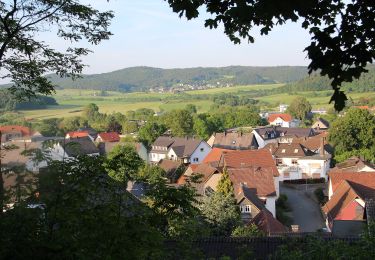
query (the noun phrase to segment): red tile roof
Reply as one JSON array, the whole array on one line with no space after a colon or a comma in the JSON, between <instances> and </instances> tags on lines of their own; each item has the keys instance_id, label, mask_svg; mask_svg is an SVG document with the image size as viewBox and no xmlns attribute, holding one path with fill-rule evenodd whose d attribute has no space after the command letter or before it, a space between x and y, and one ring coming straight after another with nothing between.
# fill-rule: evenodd
<instances>
[{"instance_id":1,"label":"red tile roof","mask_svg":"<svg viewBox=\"0 0 375 260\"><path fill-rule=\"evenodd\" d=\"M250 224L254 224L262 231L268 235L269 234L278 234L287 232L287 228L281 223L276 219L273 216L267 209L262 209L250 222Z\"/></svg>"},{"instance_id":2,"label":"red tile roof","mask_svg":"<svg viewBox=\"0 0 375 260\"><path fill-rule=\"evenodd\" d=\"M89 135L89 132L87 131L70 131L72 132L68 132L66 136L68 137L69 134L69 138L74 138L85 137Z\"/></svg>"},{"instance_id":3,"label":"red tile roof","mask_svg":"<svg viewBox=\"0 0 375 260\"><path fill-rule=\"evenodd\" d=\"M227 170L231 181L232 181L235 193L240 193L243 185L246 185L249 189L253 190L255 194L259 197L276 196L276 192L274 180L274 173L269 169L258 167L260 168L251 168L228 168Z\"/></svg>"},{"instance_id":4,"label":"red tile roof","mask_svg":"<svg viewBox=\"0 0 375 260\"><path fill-rule=\"evenodd\" d=\"M274 122L277 118L281 118L283 121L288 122L292 121L292 116L289 114L283 113L279 113L281 114L270 114L268 118L268 122L270 123Z\"/></svg>"},{"instance_id":5,"label":"red tile roof","mask_svg":"<svg viewBox=\"0 0 375 260\"><path fill-rule=\"evenodd\" d=\"M343 180L337 187L333 195L329 201L322 207L323 211L327 216L330 222L335 219L340 215L342 215L341 212L350 204L354 202L356 198L360 198L364 199L359 194L355 188L353 188L353 183L346 180ZM361 216L354 217L353 219L363 219L363 214L360 214Z\"/></svg>"},{"instance_id":6,"label":"red tile roof","mask_svg":"<svg viewBox=\"0 0 375 260\"><path fill-rule=\"evenodd\" d=\"M223 152L230 152L234 150L223 149L214 147L208 155L204 158L203 163L217 162L221 159Z\"/></svg>"},{"instance_id":7,"label":"red tile roof","mask_svg":"<svg viewBox=\"0 0 375 260\"><path fill-rule=\"evenodd\" d=\"M332 184L332 192L334 193L337 188L342 181L345 180L350 181L352 184L357 185L355 184L360 185L364 187L363 190L366 187L373 189L375 189L375 172L346 172L336 171L332 171L329 173L329 177Z\"/></svg>"},{"instance_id":8,"label":"red tile roof","mask_svg":"<svg viewBox=\"0 0 375 260\"><path fill-rule=\"evenodd\" d=\"M264 169L268 169L271 172L273 172L274 176L280 176L277 169L276 164L269 150L265 149L259 149L257 150L240 150L228 152L224 152L223 155L222 164L228 168L245 168L249 167L252 168L256 168L260 167Z\"/></svg>"},{"instance_id":9,"label":"red tile roof","mask_svg":"<svg viewBox=\"0 0 375 260\"><path fill-rule=\"evenodd\" d=\"M98 136L99 137L101 138L103 142L116 142L120 141L120 137L118 133L114 132L102 132L104 133L99 133Z\"/></svg>"},{"instance_id":10,"label":"red tile roof","mask_svg":"<svg viewBox=\"0 0 375 260\"><path fill-rule=\"evenodd\" d=\"M30 136L32 133L31 129L27 127L15 125L6 125L4 126L0 126L0 130L2 133L2 134L14 132L21 132L22 136Z\"/></svg>"}]
</instances>

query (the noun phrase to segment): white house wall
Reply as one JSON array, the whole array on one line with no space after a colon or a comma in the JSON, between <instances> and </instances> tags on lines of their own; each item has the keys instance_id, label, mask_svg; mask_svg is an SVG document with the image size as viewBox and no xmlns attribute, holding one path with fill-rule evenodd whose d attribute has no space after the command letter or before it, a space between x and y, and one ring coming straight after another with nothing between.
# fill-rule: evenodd
<instances>
[{"instance_id":1,"label":"white house wall","mask_svg":"<svg viewBox=\"0 0 375 260\"><path fill-rule=\"evenodd\" d=\"M276 219L276 205L275 207L276 201L276 197L268 197L266 198L266 202L265 206L272 214Z\"/></svg>"},{"instance_id":2,"label":"white house wall","mask_svg":"<svg viewBox=\"0 0 375 260\"><path fill-rule=\"evenodd\" d=\"M204 141L202 141L195 150L192 154L190 158L191 165L192 164L197 164L202 163L202 162L207 155L211 152L212 148ZM196 158L199 160L194 160Z\"/></svg>"}]
</instances>

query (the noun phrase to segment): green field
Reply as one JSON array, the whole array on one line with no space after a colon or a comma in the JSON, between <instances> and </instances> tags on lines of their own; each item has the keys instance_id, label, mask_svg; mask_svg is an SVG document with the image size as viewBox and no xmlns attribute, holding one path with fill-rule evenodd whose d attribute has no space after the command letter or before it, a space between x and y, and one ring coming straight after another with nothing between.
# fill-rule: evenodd
<instances>
[{"instance_id":1,"label":"green field","mask_svg":"<svg viewBox=\"0 0 375 260\"><path fill-rule=\"evenodd\" d=\"M106 92L107 96L98 96L99 91L70 89L58 90L54 96L60 106L52 106L46 109L38 110L28 110L20 111L27 119L41 119L57 117L67 117L80 115L84 106L90 103L94 103L99 106L100 112L105 113L119 112L124 113L130 110L135 110L141 108L150 108L156 111L167 111L175 109L182 108L187 104L194 104L198 108L198 112L207 112L213 103L208 96L223 93L232 93L238 95L246 95L252 91L278 88L284 84L271 84L269 85L259 85L239 86L190 91L186 92L190 97L190 100L183 99L183 96L171 93L147 93L143 92L131 93L124 93L112 91ZM320 91L318 92L301 92L290 94L281 94L258 97L256 99L260 100L265 108L269 109L276 108L281 103L289 104L296 96L305 96L314 108L327 108L333 106L329 102L331 91ZM361 97L375 97L375 92L373 93L349 93L348 96L355 100ZM200 95L207 95L206 99L194 99Z\"/></svg>"}]
</instances>

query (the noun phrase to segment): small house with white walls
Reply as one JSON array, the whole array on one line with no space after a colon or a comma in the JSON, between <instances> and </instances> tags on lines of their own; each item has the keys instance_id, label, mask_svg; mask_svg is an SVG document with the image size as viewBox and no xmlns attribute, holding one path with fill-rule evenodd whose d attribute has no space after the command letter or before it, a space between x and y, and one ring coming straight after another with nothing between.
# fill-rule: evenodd
<instances>
[{"instance_id":1,"label":"small house with white walls","mask_svg":"<svg viewBox=\"0 0 375 260\"><path fill-rule=\"evenodd\" d=\"M278 113L276 114L269 114L268 119L269 124L271 125L285 127L298 127L300 123L300 120L296 119L293 118L290 114L282 113Z\"/></svg>"},{"instance_id":2,"label":"small house with white walls","mask_svg":"<svg viewBox=\"0 0 375 260\"><path fill-rule=\"evenodd\" d=\"M193 138L187 137L179 137L159 136L152 145L152 148L149 154L149 161L153 163L158 163L161 159L179 160L186 164L200 164L212 149L204 140L200 139Z\"/></svg>"}]
</instances>

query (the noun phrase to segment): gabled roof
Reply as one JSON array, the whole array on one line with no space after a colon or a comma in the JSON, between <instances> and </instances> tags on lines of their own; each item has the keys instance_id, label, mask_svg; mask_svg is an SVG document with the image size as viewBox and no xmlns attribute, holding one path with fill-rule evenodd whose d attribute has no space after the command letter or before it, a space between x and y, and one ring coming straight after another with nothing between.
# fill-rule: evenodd
<instances>
[{"instance_id":1,"label":"gabled roof","mask_svg":"<svg viewBox=\"0 0 375 260\"><path fill-rule=\"evenodd\" d=\"M99 133L98 136L99 137L101 138L103 142L118 142L120 141L120 137L118 133L114 132L101 132L103 133Z\"/></svg>"},{"instance_id":2,"label":"gabled roof","mask_svg":"<svg viewBox=\"0 0 375 260\"><path fill-rule=\"evenodd\" d=\"M223 152L228 152L233 151L228 149L223 149L215 147L214 147L206 157L204 158L203 163L219 162L222 156Z\"/></svg>"},{"instance_id":3,"label":"gabled roof","mask_svg":"<svg viewBox=\"0 0 375 260\"><path fill-rule=\"evenodd\" d=\"M238 203L239 203L244 199L246 199L250 201L259 211L263 209L265 209L265 205L263 201L260 200L256 194L256 191L253 189L248 188L246 185L242 185L240 188L239 193L236 193L235 195L237 202Z\"/></svg>"},{"instance_id":4,"label":"gabled roof","mask_svg":"<svg viewBox=\"0 0 375 260\"><path fill-rule=\"evenodd\" d=\"M358 194L357 190L352 187L352 183L346 180L343 180L338 186L330 200L322 207L323 211L327 216L329 220L330 221L334 220L340 213L340 212L356 199L360 198L364 199Z\"/></svg>"},{"instance_id":5,"label":"gabled roof","mask_svg":"<svg viewBox=\"0 0 375 260\"><path fill-rule=\"evenodd\" d=\"M283 224L273 217L272 213L267 210L268 209L263 209L251 220L249 224L254 224L262 231L266 234L276 234L285 233L288 231L286 227Z\"/></svg>"},{"instance_id":6,"label":"gabled roof","mask_svg":"<svg viewBox=\"0 0 375 260\"><path fill-rule=\"evenodd\" d=\"M313 151L317 152L319 149L319 152L322 145L324 146L324 151L330 154L334 153L333 152L333 147L329 144L327 142L327 133L325 132L323 132L319 134L314 136L308 137L297 138L293 138L293 143L299 143L310 150Z\"/></svg>"},{"instance_id":7,"label":"gabled roof","mask_svg":"<svg viewBox=\"0 0 375 260\"><path fill-rule=\"evenodd\" d=\"M269 114L268 118L268 122L271 123L275 121L276 119L281 118L283 121L288 122L292 121L292 116L290 114L284 113L279 113L275 114Z\"/></svg>"},{"instance_id":8,"label":"gabled roof","mask_svg":"<svg viewBox=\"0 0 375 260\"><path fill-rule=\"evenodd\" d=\"M69 134L69 138L76 138L85 137L89 136L89 132L87 131L71 131L66 134L67 138Z\"/></svg>"},{"instance_id":9,"label":"gabled roof","mask_svg":"<svg viewBox=\"0 0 375 260\"><path fill-rule=\"evenodd\" d=\"M274 180L274 172L269 168L265 168L259 167L257 168L228 168L227 170L231 181L232 181L235 193L240 193L244 184L255 193L259 197L277 196L276 195Z\"/></svg>"},{"instance_id":10,"label":"gabled roof","mask_svg":"<svg viewBox=\"0 0 375 260\"><path fill-rule=\"evenodd\" d=\"M298 158L307 156L311 155L315 155L314 153L299 143L271 143L267 145L263 148L268 149L269 149L272 154L278 158L287 158L294 157Z\"/></svg>"},{"instance_id":11,"label":"gabled roof","mask_svg":"<svg viewBox=\"0 0 375 260\"><path fill-rule=\"evenodd\" d=\"M215 139L214 140L213 147L217 147L219 148L239 150L242 149L253 149L258 147L258 145L254 136L253 133L249 133L229 132L230 133L225 132L223 133L217 133L214 135Z\"/></svg>"},{"instance_id":12,"label":"gabled roof","mask_svg":"<svg viewBox=\"0 0 375 260\"><path fill-rule=\"evenodd\" d=\"M337 163L336 166L331 170L336 171L344 171L348 172L359 171L366 166L375 170L375 165L372 164L366 161L359 157L355 156L354 156L341 163Z\"/></svg>"},{"instance_id":13,"label":"gabled roof","mask_svg":"<svg viewBox=\"0 0 375 260\"><path fill-rule=\"evenodd\" d=\"M307 137L314 136L315 134L314 130L311 128L295 128L289 127L291 128L276 126L271 126L269 127L262 127L254 129L263 139L273 139L281 137L295 137L293 138Z\"/></svg>"},{"instance_id":14,"label":"gabled roof","mask_svg":"<svg viewBox=\"0 0 375 260\"><path fill-rule=\"evenodd\" d=\"M346 180L351 182L352 186L356 184L361 185L361 189L365 191L367 189L375 189L375 172L348 172L332 171L328 174L332 184L332 188L333 194L337 188L342 181Z\"/></svg>"},{"instance_id":15,"label":"gabled roof","mask_svg":"<svg viewBox=\"0 0 375 260\"><path fill-rule=\"evenodd\" d=\"M67 155L71 157L75 157L81 155L87 155L99 153L99 150L91 140L89 137L80 137L82 138L67 139L63 141L58 142L64 149Z\"/></svg>"},{"instance_id":16,"label":"gabled roof","mask_svg":"<svg viewBox=\"0 0 375 260\"><path fill-rule=\"evenodd\" d=\"M272 172L274 176L280 176L277 169L276 164L269 150L265 149L261 149L257 150L240 150L228 152L224 152L222 160L219 164L228 168L257 168L261 167L263 169L267 169Z\"/></svg>"},{"instance_id":17,"label":"gabled roof","mask_svg":"<svg viewBox=\"0 0 375 260\"><path fill-rule=\"evenodd\" d=\"M167 174L168 175L172 174L180 167L182 163L179 161L170 160L166 159L162 159L158 164L158 166L164 170Z\"/></svg>"},{"instance_id":18,"label":"gabled roof","mask_svg":"<svg viewBox=\"0 0 375 260\"><path fill-rule=\"evenodd\" d=\"M14 125L3 125L5 126L0 126L0 130L2 133L3 134L15 132L19 132L23 135L21 136L31 136L32 134L32 132L30 128L24 126Z\"/></svg>"},{"instance_id":19,"label":"gabled roof","mask_svg":"<svg viewBox=\"0 0 375 260\"><path fill-rule=\"evenodd\" d=\"M318 127L321 128L329 128L330 125L328 121L323 118L316 118L318 119L314 122L313 126L314 125L318 123L322 125Z\"/></svg>"},{"instance_id":20,"label":"gabled roof","mask_svg":"<svg viewBox=\"0 0 375 260\"><path fill-rule=\"evenodd\" d=\"M190 138L186 137L185 138L161 136L162 137L158 137L152 145L153 148L151 152L160 152L167 153L167 151L158 148L156 147L161 147L169 149L173 149L177 156L181 158L186 157L190 157L191 155L202 141L201 139Z\"/></svg>"}]
</instances>

